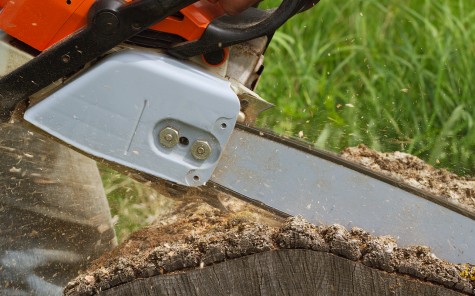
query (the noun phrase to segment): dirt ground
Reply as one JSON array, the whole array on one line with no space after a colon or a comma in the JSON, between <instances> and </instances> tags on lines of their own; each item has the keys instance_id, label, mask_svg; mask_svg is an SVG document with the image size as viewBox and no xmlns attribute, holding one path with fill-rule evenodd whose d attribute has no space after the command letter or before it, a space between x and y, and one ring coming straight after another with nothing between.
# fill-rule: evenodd
<instances>
[{"instance_id":1,"label":"dirt ground","mask_svg":"<svg viewBox=\"0 0 475 296\"><path fill-rule=\"evenodd\" d=\"M231 259L262 252L280 249L306 249L318 252L328 252L389 273L396 273L426 281L469 294L475 294L475 266L452 264L439 259L426 246L417 246L406 248L399 248L395 240L391 236L375 237L362 229L356 228L349 230L340 225L313 225L298 217L283 219L228 196L218 196L224 207L218 208L197 199L185 202L177 207L176 211L158 222L135 233L115 250L96 261L85 272L70 283L65 290L65 295L92 295L100 291L141 278L198 268ZM474 192L475 180L459 177L445 170L437 170L415 157L404 153L379 153L361 146L346 149L341 156L383 173L407 182L411 185L455 201L475 210Z\"/></svg>"}]
</instances>

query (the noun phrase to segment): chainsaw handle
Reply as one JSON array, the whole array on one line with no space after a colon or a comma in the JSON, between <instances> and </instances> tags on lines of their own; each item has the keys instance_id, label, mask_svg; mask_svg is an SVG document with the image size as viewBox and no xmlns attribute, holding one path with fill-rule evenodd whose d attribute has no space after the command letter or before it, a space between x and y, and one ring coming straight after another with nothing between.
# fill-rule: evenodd
<instances>
[{"instance_id":1,"label":"chainsaw handle","mask_svg":"<svg viewBox=\"0 0 475 296\"><path fill-rule=\"evenodd\" d=\"M76 72L90 62L104 54L116 46L159 21L176 13L181 9L197 1L198 0L137 0L130 3L123 0L97 0L89 10L88 25L47 49L31 60L0 79L0 123L9 121L18 103L27 101L30 96L49 85Z\"/></svg>"},{"instance_id":2,"label":"chainsaw handle","mask_svg":"<svg viewBox=\"0 0 475 296\"><path fill-rule=\"evenodd\" d=\"M187 58L198 55L217 51L223 48L250 40L263 36L270 36L291 17L300 12L307 9L316 4L320 0L283 0L279 7L276 9L263 10L252 7L237 15L232 16L226 15L217 18L210 23L200 39L179 44L169 49L169 53L179 58Z\"/></svg>"}]
</instances>

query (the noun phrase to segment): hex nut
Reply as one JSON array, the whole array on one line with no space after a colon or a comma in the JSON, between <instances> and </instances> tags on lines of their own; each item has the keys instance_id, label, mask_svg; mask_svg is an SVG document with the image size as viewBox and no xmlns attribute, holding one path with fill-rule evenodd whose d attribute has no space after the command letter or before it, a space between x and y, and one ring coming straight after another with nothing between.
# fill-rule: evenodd
<instances>
[{"instance_id":1,"label":"hex nut","mask_svg":"<svg viewBox=\"0 0 475 296\"><path fill-rule=\"evenodd\" d=\"M193 157L197 160L206 160L211 154L212 150L210 145L207 141L203 140L196 140L193 144L191 148L191 153Z\"/></svg>"},{"instance_id":2,"label":"hex nut","mask_svg":"<svg viewBox=\"0 0 475 296\"><path fill-rule=\"evenodd\" d=\"M179 140L179 134L177 130L171 127L167 127L163 129L162 129L159 134L159 141L161 145L167 148L172 148L178 144Z\"/></svg>"}]
</instances>

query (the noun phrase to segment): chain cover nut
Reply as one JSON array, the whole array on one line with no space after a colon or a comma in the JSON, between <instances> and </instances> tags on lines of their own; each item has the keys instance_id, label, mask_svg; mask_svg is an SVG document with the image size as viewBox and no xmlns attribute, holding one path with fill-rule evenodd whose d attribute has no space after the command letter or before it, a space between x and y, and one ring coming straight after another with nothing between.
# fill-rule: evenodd
<instances>
[{"instance_id":1,"label":"chain cover nut","mask_svg":"<svg viewBox=\"0 0 475 296\"><path fill-rule=\"evenodd\" d=\"M167 127L163 129L162 129L159 134L159 141L161 145L167 148L172 148L178 144L179 140L179 134L177 130L171 127Z\"/></svg>"},{"instance_id":2,"label":"chain cover nut","mask_svg":"<svg viewBox=\"0 0 475 296\"><path fill-rule=\"evenodd\" d=\"M210 155L212 151L210 144L206 141L202 140L196 140L193 144L191 148L191 153L194 158L198 160L206 160Z\"/></svg>"}]
</instances>

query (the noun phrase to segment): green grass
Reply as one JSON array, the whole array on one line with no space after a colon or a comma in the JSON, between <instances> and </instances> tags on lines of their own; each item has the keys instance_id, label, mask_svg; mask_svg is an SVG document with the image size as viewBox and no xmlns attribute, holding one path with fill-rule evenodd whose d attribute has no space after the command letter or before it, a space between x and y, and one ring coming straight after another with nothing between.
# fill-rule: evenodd
<instances>
[{"instance_id":1,"label":"green grass","mask_svg":"<svg viewBox=\"0 0 475 296\"><path fill-rule=\"evenodd\" d=\"M99 165L100 172L111 210L112 218L117 237L120 242L124 241L132 232L141 228L153 222L158 218L169 211L174 202L170 199L160 195L149 187L143 184L137 182L113 170L102 165Z\"/></svg>"},{"instance_id":2,"label":"green grass","mask_svg":"<svg viewBox=\"0 0 475 296\"><path fill-rule=\"evenodd\" d=\"M260 95L278 106L275 110L266 112L259 124L296 137L301 130L305 139L319 147L335 151L362 143L381 151L404 151L418 156L432 164L450 169L460 174L475 174L475 131L474 127L475 111L474 105L475 85L475 0L422 0L414 1L364 0L322 0L315 8L294 18L277 32L266 55L266 69L257 91Z\"/></svg>"}]
</instances>

